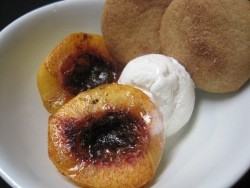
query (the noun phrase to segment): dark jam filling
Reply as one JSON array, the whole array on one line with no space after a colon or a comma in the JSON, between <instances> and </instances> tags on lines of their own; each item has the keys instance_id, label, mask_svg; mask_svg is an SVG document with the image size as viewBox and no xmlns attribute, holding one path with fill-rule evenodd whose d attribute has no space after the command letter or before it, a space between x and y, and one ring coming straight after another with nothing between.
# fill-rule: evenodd
<instances>
[{"instance_id":1,"label":"dark jam filling","mask_svg":"<svg viewBox=\"0 0 250 188\"><path fill-rule=\"evenodd\" d=\"M106 165L113 164L118 164L123 161L131 162L137 157L143 155L148 144L148 133L145 122L141 119L136 118L129 114L124 113L121 111L114 112L109 112L105 114L101 117L96 118L92 116L87 119L78 120L71 120L64 125L64 132L67 144L70 148L73 155L79 159L89 164L102 164Z\"/></svg>"},{"instance_id":2,"label":"dark jam filling","mask_svg":"<svg viewBox=\"0 0 250 188\"><path fill-rule=\"evenodd\" d=\"M74 95L78 94L79 92L88 90L104 84L111 83L117 80L117 76L115 70L114 72L114 68L110 66L108 62L106 62L101 58L89 53L79 53L75 54L72 54L62 63L61 70L62 83L63 87L67 89L68 91Z\"/></svg>"}]
</instances>

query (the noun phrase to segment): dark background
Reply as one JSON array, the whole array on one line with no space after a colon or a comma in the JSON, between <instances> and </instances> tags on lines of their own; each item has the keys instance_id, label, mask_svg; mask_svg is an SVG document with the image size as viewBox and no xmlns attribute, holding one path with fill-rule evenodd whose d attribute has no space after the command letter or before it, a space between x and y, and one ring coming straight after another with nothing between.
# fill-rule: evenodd
<instances>
[{"instance_id":1,"label":"dark background","mask_svg":"<svg viewBox=\"0 0 250 188\"><path fill-rule=\"evenodd\" d=\"M40 7L57 1L53 0L0 0L0 30L1 30L13 21L19 17L25 14L30 11ZM243 188L248 186L246 185L250 185L250 170L232 187L233 188ZM10 186L3 181L0 176L0 188L10 188Z\"/></svg>"}]
</instances>

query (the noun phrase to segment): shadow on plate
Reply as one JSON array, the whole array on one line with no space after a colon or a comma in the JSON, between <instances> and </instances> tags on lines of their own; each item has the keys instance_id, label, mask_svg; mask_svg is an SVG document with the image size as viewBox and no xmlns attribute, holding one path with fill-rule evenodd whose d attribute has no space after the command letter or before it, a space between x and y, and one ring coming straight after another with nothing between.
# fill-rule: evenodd
<instances>
[{"instance_id":1,"label":"shadow on plate","mask_svg":"<svg viewBox=\"0 0 250 188\"><path fill-rule=\"evenodd\" d=\"M193 125L195 125L196 117L198 116L200 103L201 101L201 97L199 93L198 96L196 92L196 99L193 113L188 123L175 134L167 138L166 139L166 143L161 161L155 175L154 180L146 187L153 187L153 185L157 182L160 175L161 174L164 172L171 160L173 153L174 150L179 143L181 143L181 141L185 139L185 138L192 129Z\"/></svg>"},{"instance_id":2,"label":"shadow on plate","mask_svg":"<svg viewBox=\"0 0 250 188\"><path fill-rule=\"evenodd\" d=\"M189 134L196 123L196 117L198 117L200 110L199 111L202 101L207 100L216 102L217 101L222 101L229 100L238 95L249 87L249 80L245 85L238 90L239 91L233 92L220 94L216 93L211 93L197 89L196 90L196 98L194 110L192 116L187 124L180 130L175 134L171 136L166 139L166 144L164 150L163 156L161 160L160 164L157 170L154 178L152 182L148 185L145 187L153 187L156 183L161 174L164 172L170 162L172 158L173 153L178 144L182 142L187 136Z\"/></svg>"}]
</instances>

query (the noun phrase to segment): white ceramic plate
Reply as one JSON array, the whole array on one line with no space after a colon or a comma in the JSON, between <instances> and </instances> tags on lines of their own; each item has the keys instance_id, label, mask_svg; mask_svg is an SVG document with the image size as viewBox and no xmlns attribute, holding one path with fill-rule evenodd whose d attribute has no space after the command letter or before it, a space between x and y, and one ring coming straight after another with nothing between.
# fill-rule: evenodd
<instances>
[{"instance_id":1,"label":"white ceramic plate","mask_svg":"<svg viewBox=\"0 0 250 188\"><path fill-rule=\"evenodd\" d=\"M0 174L12 187L39 187L43 188L62 187L75 187L60 174L59 174L49 159L47 153L47 122L49 114L44 110L36 85L36 72L43 59L55 45L59 41L69 34L78 31L97 33L101 33L101 13L104 1L98 0L71 0L52 4L34 11L22 17L11 24L0 33ZM220 95L196 91L196 104L194 113L188 125L181 130L178 134L168 139L163 158L151 187L166 187L170 188L187 187L200 187L204 188L219 187L229 187L250 167L250 118L249 114L250 98L250 86L248 84L237 93Z\"/></svg>"}]
</instances>

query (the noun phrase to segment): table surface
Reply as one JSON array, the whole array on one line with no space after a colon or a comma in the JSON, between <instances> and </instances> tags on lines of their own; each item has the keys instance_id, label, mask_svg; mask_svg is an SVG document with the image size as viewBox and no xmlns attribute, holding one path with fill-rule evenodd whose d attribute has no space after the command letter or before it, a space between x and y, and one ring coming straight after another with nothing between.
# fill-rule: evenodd
<instances>
[{"instance_id":1,"label":"table surface","mask_svg":"<svg viewBox=\"0 0 250 188\"><path fill-rule=\"evenodd\" d=\"M21 16L32 10L48 4L50 3L57 2L54 0L27 0L23 1L19 0L0 0L0 31L9 24L16 19ZM247 186L245 185L250 185L250 170L231 188L242 188ZM10 187L0 176L0 188L10 188Z\"/></svg>"}]
</instances>

